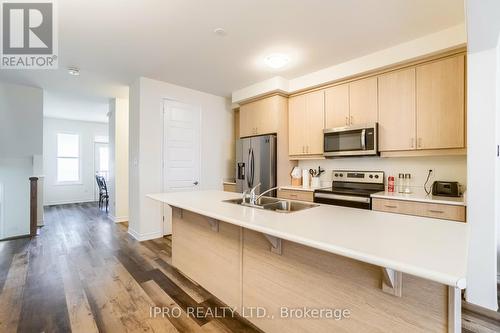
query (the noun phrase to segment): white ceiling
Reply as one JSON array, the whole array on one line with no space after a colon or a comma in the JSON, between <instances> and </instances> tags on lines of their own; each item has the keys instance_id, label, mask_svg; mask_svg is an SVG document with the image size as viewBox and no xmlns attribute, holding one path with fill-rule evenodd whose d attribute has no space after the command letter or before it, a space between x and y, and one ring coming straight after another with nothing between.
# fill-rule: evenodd
<instances>
[{"instance_id":1,"label":"white ceiling","mask_svg":"<svg viewBox=\"0 0 500 333\"><path fill-rule=\"evenodd\" d=\"M109 100L105 98L82 96L66 92L50 91L45 90L43 96L43 111L45 117L76 120L108 123L108 119L107 114L109 110Z\"/></svg>"},{"instance_id":2,"label":"white ceiling","mask_svg":"<svg viewBox=\"0 0 500 333\"><path fill-rule=\"evenodd\" d=\"M120 0L59 0L59 70L0 70L0 80L42 87L51 91L67 92L93 98L128 97L127 85L140 75L223 96L230 96L231 92L259 81L278 75L288 79L404 42L464 22L464 0L238 0L150 0L146 1ZM271 52L286 52L292 57L292 63L282 71L271 71L258 61ZM81 77L70 77L64 69L69 66L81 67ZM221 37L212 32L222 26L227 32L227 36Z\"/></svg>"}]
</instances>

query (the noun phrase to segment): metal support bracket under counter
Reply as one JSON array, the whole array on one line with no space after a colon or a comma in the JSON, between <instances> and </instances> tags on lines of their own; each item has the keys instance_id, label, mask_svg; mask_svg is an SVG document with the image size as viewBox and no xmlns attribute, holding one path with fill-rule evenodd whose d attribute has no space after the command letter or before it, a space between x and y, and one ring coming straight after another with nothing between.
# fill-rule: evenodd
<instances>
[{"instance_id":1,"label":"metal support bracket under counter","mask_svg":"<svg viewBox=\"0 0 500 333\"><path fill-rule=\"evenodd\" d=\"M398 297L402 297L402 281L403 273L392 269L387 268L383 268L383 276L382 289L384 292Z\"/></svg>"},{"instance_id":2,"label":"metal support bracket under counter","mask_svg":"<svg viewBox=\"0 0 500 333\"><path fill-rule=\"evenodd\" d=\"M219 221L215 219L209 218L207 218L210 225L211 230L215 232L219 232Z\"/></svg>"},{"instance_id":3,"label":"metal support bracket under counter","mask_svg":"<svg viewBox=\"0 0 500 333\"><path fill-rule=\"evenodd\" d=\"M282 253L282 241L280 238L266 234L263 234L271 245L271 252L276 254L281 255Z\"/></svg>"}]
</instances>

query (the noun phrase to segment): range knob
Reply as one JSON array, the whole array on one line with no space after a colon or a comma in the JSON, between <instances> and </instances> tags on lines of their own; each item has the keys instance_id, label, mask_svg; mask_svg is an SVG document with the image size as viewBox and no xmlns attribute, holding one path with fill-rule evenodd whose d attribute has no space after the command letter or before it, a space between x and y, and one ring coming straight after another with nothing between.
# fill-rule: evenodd
<instances>
[{"instance_id":1,"label":"range knob","mask_svg":"<svg viewBox=\"0 0 500 333\"><path fill-rule=\"evenodd\" d=\"M338 173L334 173L336 174L333 176L338 177L339 176Z\"/></svg>"},{"instance_id":2,"label":"range knob","mask_svg":"<svg viewBox=\"0 0 500 333\"><path fill-rule=\"evenodd\" d=\"M372 176L370 173L369 178L373 178L373 174Z\"/></svg>"},{"instance_id":3,"label":"range knob","mask_svg":"<svg viewBox=\"0 0 500 333\"><path fill-rule=\"evenodd\" d=\"M379 175L375 175L375 178L378 179L379 177Z\"/></svg>"},{"instance_id":4,"label":"range knob","mask_svg":"<svg viewBox=\"0 0 500 333\"><path fill-rule=\"evenodd\" d=\"M343 177L343 175L344 174L340 173L340 177Z\"/></svg>"}]
</instances>

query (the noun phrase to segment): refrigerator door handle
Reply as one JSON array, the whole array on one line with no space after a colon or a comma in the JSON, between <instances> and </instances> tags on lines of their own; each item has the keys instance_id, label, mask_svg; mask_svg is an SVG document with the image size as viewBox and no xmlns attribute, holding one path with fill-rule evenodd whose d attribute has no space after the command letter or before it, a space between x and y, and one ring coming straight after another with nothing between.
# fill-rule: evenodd
<instances>
[{"instance_id":1,"label":"refrigerator door handle","mask_svg":"<svg viewBox=\"0 0 500 333\"><path fill-rule=\"evenodd\" d=\"M254 152L252 147L251 149L251 178L252 186L253 186L255 178L255 165Z\"/></svg>"},{"instance_id":2,"label":"refrigerator door handle","mask_svg":"<svg viewBox=\"0 0 500 333\"><path fill-rule=\"evenodd\" d=\"M246 179L248 187L250 188L252 187L251 180L252 167L251 162L251 148L249 148L248 153L248 164L249 168L248 173L246 176Z\"/></svg>"}]
</instances>

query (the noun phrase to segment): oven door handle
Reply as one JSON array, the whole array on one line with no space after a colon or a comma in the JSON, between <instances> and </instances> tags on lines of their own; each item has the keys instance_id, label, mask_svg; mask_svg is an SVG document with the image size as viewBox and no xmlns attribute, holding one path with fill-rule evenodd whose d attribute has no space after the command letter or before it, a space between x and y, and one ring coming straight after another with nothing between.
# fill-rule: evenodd
<instances>
[{"instance_id":1,"label":"oven door handle","mask_svg":"<svg viewBox=\"0 0 500 333\"><path fill-rule=\"evenodd\" d=\"M352 196L335 194L319 193L314 193L314 196L317 198L329 199L338 200L348 201L364 203L370 203L372 199L365 197Z\"/></svg>"},{"instance_id":2,"label":"oven door handle","mask_svg":"<svg viewBox=\"0 0 500 333\"><path fill-rule=\"evenodd\" d=\"M362 150L366 150L366 129L362 129L361 134L361 148Z\"/></svg>"}]
</instances>

